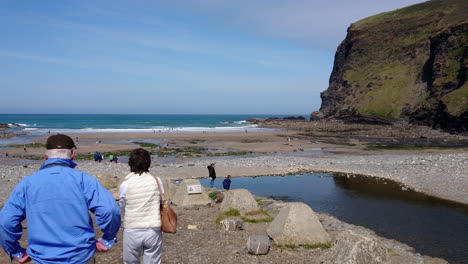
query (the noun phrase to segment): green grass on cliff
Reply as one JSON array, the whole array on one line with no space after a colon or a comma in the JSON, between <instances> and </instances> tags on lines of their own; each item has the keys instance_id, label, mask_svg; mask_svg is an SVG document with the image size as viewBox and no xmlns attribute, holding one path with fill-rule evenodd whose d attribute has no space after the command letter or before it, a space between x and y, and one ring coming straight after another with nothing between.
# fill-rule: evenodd
<instances>
[{"instance_id":1,"label":"green grass on cliff","mask_svg":"<svg viewBox=\"0 0 468 264\"><path fill-rule=\"evenodd\" d=\"M386 23L386 22L395 20L424 18L430 16L443 16L443 18L440 22L440 26L442 26L455 23L466 18L466 14L463 13L463 9L468 7L468 1L464 0L432 0L392 11L386 12L371 16L354 23L355 26L360 27L364 27L370 24Z\"/></svg>"},{"instance_id":2,"label":"green grass on cliff","mask_svg":"<svg viewBox=\"0 0 468 264\"><path fill-rule=\"evenodd\" d=\"M350 87L350 92L344 102L347 109L354 109L361 114L368 114L388 118L398 118L406 107L413 109L424 102L431 95L422 84L423 67L429 58L430 37L438 33L449 25L454 25L463 20L467 20L468 0L434 0L369 17L352 24L349 30L348 41L352 46L346 62L343 80L347 82ZM443 66L434 80L433 87L456 86L461 66L458 59L462 57L468 40L464 32L465 28L461 28L459 33L450 32L457 35L456 43L451 43L452 47L448 47ZM447 105L449 112L456 115L467 109L466 90L465 86L449 94L443 98ZM430 91L441 96L446 91L440 89Z\"/></svg>"},{"instance_id":3,"label":"green grass on cliff","mask_svg":"<svg viewBox=\"0 0 468 264\"><path fill-rule=\"evenodd\" d=\"M460 88L444 96L442 99L447 106L447 109L450 114L455 115L455 116L460 114L463 112L468 110L468 82L464 82L466 83Z\"/></svg>"},{"instance_id":4,"label":"green grass on cliff","mask_svg":"<svg viewBox=\"0 0 468 264\"><path fill-rule=\"evenodd\" d=\"M411 68L407 65L399 63L390 63L385 65L373 64L369 63L366 67L356 67L346 72L349 80L360 86L372 86L363 94L350 96L346 99L346 103L353 105L357 112L361 114L369 114L381 117L398 117L402 108L412 100L411 90L405 88L412 84L410 83L415 74L411 72ZM373 75L368 77L370 71Z\"/></svg>"}]
</instances>

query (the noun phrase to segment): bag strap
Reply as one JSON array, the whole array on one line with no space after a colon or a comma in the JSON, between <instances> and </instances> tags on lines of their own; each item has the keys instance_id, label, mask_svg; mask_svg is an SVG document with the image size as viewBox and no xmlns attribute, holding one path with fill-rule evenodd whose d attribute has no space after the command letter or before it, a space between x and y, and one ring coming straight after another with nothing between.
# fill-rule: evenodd
<instances>
[{"instance_id":1,"label":"bag strap","mask_svg":"<svg viewBox=\"0 0 468 264\"><path fill-rule=\"evenodd\" d=\"M155 179L157 184L161 199L161 201L165 202L163 201L165 201L163 193L161 190L161 188L158 177L156 176L154 176Z\"/></svg>"}]
</instances>

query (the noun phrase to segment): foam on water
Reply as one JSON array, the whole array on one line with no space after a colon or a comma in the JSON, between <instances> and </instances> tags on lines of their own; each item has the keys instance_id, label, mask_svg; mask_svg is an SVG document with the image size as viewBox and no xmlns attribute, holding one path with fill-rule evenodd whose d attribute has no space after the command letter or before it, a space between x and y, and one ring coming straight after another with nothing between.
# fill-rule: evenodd
<instances>
[{"instance_id":1,"label":"foam on water","mask_svg":"<svg viewBox=\"0 0 468 264\"><path fill-rule=\"evenodd\" d=\"M252 125L248 126L242 126L220 127L173 127L175 128L167 127L137 128L85 128L79 129L57 128L31 128L31 127L23 129L31 135L39 135L63 133L64 134L77 134L120 133L187 133L218 132L231 132L260 131L274 131L275 129L262 128L258 128L257 125Z\"/></svg>"}]
</instances>

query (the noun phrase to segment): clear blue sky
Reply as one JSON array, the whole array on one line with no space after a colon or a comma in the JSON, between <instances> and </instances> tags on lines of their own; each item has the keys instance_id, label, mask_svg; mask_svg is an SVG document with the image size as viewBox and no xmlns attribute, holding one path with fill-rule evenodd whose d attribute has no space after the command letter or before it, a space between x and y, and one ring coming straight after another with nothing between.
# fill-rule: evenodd
<instances>
[{"instance_id":1,"label":"clear blue sky","mask_svg":"<svg viewBox=\"0 0 468 264\"><path fill-rule=\"evenodd\" d=\"M0 113L100 113L199 114L307 114L320 108L320 93L327 88L336 49L346 35L346 30L351 23L371 15L422 2L418 0L289 0L197 0L178 1L134 0L123 1L117 0L71 0L41 1L0 0L0 102Z\"/></svg>"}]
</instances>

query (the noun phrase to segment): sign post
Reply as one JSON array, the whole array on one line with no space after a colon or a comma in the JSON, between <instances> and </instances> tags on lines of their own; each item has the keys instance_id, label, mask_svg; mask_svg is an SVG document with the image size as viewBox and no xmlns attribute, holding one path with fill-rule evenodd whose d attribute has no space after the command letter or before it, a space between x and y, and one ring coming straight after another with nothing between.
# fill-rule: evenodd
<instances>
[{"instance_id":1,"label":"sign post","mask_svg":"<svg viewBox=\"0 0 468 264\"><path fill-rule=\"evenodd\" d=\"M187 185L187 193L190 194L201 194L202 192L202 188L200 184L194 184L190 185Z\"/></svg>"}]
</instances>

